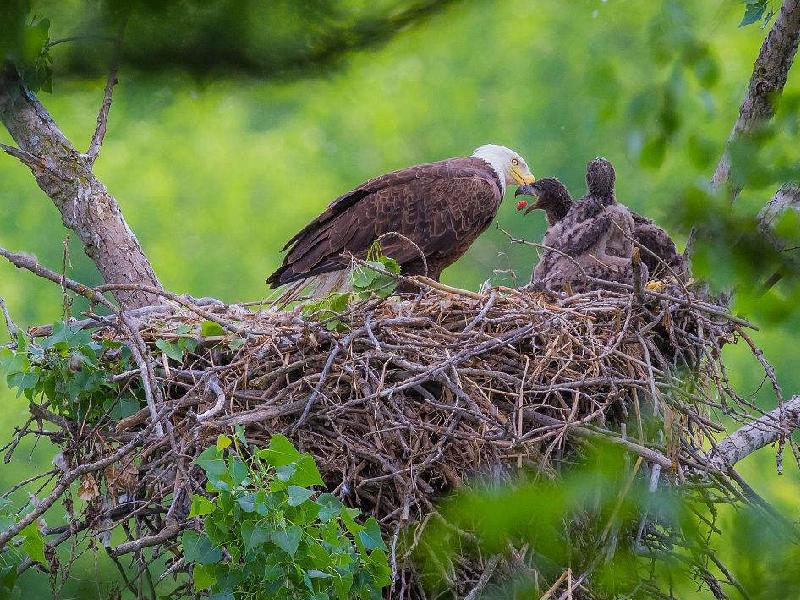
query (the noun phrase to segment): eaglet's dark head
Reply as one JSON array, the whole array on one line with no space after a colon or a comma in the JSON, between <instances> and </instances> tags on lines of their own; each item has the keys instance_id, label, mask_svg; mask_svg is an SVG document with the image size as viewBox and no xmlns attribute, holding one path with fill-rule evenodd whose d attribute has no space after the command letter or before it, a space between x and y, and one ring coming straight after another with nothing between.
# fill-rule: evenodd
<instances>
[{"instance_id":1,"label":"eaglet's dark head","mask_svg":"<svg viewBox=\"0 0 800 600\"><path fill-rule=\"evenodd\" d=\"M537 198L536 202L528 206L524 214L528 214L531 210L538 209L545 210L548 216L548 220L551 224L561 219L566 215L570 208L572 203L572 199L568 190L557 178L545 178L538 180L532 184L520 186L515 193L515 196L528 195Z\"/></svg>"},{"instance_id":2,"label":"eaglet's dark head","mask_svg":"<svg viewBox=\"0 0 800 600\"><path fill-rule=\"evenodd\" d=\"M612 164L605 158L599 157L594 159L587 164L587 168L586 179L588 191L591 196L595 196L603 198L608 197L613 197L614 193L615 179L615 170Z\"/></svg>"}]
</instances>

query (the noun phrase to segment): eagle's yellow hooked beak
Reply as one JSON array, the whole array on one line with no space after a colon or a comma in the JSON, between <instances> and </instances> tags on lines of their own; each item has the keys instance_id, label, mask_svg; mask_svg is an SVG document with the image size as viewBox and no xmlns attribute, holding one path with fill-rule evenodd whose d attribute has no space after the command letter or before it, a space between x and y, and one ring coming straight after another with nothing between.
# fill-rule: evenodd
<instances>
[{"instance_id":1,"label":"eagle's yellow hooked beak","mask_svg":"<svg viewBox=\"0 0 800 600\"><path fill-rule=\"evenodd\" d=\"M511 165L511 174L513 178L517 185L527 185L531 184L535 182L535 178L530 171L526 168L523 170L520 165Z\"/></svg>"}]
</instances>

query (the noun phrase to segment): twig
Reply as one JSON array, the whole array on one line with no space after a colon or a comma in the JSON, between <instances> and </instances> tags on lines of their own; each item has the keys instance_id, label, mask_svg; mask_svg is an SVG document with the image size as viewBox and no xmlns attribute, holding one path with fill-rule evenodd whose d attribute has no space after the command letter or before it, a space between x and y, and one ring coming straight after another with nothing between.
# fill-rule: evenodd
<instances>
[{"instance_id":1,"label":"twig","mask_svg":"<svg viewBox=\"0 0 800 600\"><path fill-rule=\"evenodd\" d=\"M96 127L86 154L84 155L89 165L93 166L99 155L107 130L107 123L112 102L113 87L118 83L118 77L119 59L121 52L123 37L124 22L115 40L114 48L112 52L112 61L104 90L104 97L96 121Z\"/></svg>"},{"instance_id":2,"label":"twig","mask_svg":"<svg viewBox=\"0 0 800 600\"><path fill-rule=\"evenodd\" d=\"M0 549L4 548L6 544L28 525L34 522L56 502L75 480L85 474L97 471L117 462L135 448L144 442L151 433L157 421L150 424L136 435L132 440L115 451L101 459L91 463L84 463L64 474L50 494L37 502L33 510L21 518L17 523L0 533Z\"/></svg>"},{"instance_id":3,"label":"twig","mask_svg":"<svg viewBox=\"0 0 800 600\"><path fill-rule=\"evenodd\" d=\"M657 464L666 469L671 470L675 467L674 461L659 452L626 439L605 433L598 432L586 427L559 420L536 412L532 409L526 407L524 415L543 425L562 427L570 433L578 437L598 439L620 446L640 456L650 462Z\"/></svg>"},{"instance_id":4,"label":"twig","mask_svg":"<svg viewBox=\"0 0 800 600\"><path fill-rule=\"evenodd\" d=\"M644 296L642 292L643 285L642 284L642 266L640 250L638 246L635 246L632 251L632 257L631 261L634 295L639 302L644 302Z\"/></svg>"},{"instance_id":5,"label":"twig","mask_svg":"<svg viewBox=\"0 0 800 600\"><path fill-rule=\"evenodd\" d=\"M483 590L488 584L501 559L501 555L497 554L489 559L477 583L464 598L464 600L477 600Z\"/></svg>"},{"instance_id":6,"label":"twig","mask_svg":"<svg viewBox=\"0 0 800 600\"><path fill-rule=\"evenodd\" d=\"M197 421L201 423L219 414L223 409L225 404L226 398L224 391L222 389L216 376L212 376L208 384L208 388L216 395L216 402L211 408L197 415Z\"/></svg>"},{"instance_id":7,"label":"twig","mask_svg":"<svg viewBox=\"0 0 800 600\"><path fill-rule=\"evenodd\" d=\"M0 144L0 148L7 154L16 158L25 165L31 169L37 171L46 169L46 163L40 158L28 152L10 145Z\"/></svg>"},{"instance_id":8,"label":"twig","mask_svg":"<svg viewBox=\"0 0 800 600\"><path fill-rule=\"evenodd\" d=\"M5 302L4 298L0 297L0 310L2 310L6 325L8 333L13 342L16 338L19 329L14 323L10 315Z\"/></svg>"},{"instance_id":9,"label":"twig","mask_svg":"<svg viewBox=\"0 0 800 600\"><path fill-rule=\"evenodd\" d=\"M146 536L132 541L123 543L108 549L109 556L120 556L146 548L158 545L175 537L185 526L179 523L174 523L162 529L159 533L150 536Z\"/></svg>"}]
</instances>

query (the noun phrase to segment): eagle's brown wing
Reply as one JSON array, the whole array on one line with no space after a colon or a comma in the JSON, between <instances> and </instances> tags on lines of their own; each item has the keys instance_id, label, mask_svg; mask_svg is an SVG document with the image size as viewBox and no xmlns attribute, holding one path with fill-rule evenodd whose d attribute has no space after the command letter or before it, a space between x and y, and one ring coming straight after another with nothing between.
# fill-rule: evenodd
<instances>
[{"instance_id":1,"label":"eagle's brown wing","mask_svg":"<svg viewBox=\"0 0 800 600\"><path fill-rule=\"evenodd\" d=\"M642 262L647 266L652 277L661 277L672 271L680 277L686 276L686 260L679 254L673 241L665 231L651 220L632 211L634 225L634 236L637 242L648 250L641 253Z\"/></svg>"},{"instance_id":2,"label":"eagle's brown wing","mask_svg":"<svg viewBox=\"0 0 800 600\"><path fill-rule=\"evenodd\" d=\"M283 249L288 251L280 268L266 280L273 287L346 267L345 253L363 257L372 243L381 236L384 253L398 261L406 273L422 273L420 250L429 264L428 274L437 278L443 268L456 260L489 224L496 213L501 197L498 181L488 165L479 159L461 158L412 167L375 178L333 201L324 212L292 238ZM398 236L391 236L392 231L412 240L413 244Z\"/></svg>"}]
</instances>

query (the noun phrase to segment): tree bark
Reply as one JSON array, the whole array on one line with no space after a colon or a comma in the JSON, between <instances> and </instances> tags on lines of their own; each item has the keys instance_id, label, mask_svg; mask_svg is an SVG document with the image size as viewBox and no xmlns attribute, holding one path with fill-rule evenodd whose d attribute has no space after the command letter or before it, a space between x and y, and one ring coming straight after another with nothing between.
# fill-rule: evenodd
<instances>
[{"instance_id":1,"label":"tree bark","mask_svg":"<svg viewBox=\"0 0 800 600\"><path fill-rule=\"evenodd\" d=\"M728 139L728 144L740 136L750 133L774 115L776 102L783 90L800 40L800 0L784 0L773 25L762 45L754 66L746 95L741 105L738 118ZM717 165L711 183L717 188L727 182L730 170L730 158L727 150ZM731 198L735 199L741 189L734 186Z\"/></svg>"},{"instance_id":2,"label":"tree bark","mask_svg":"<svg viewBox=\"0 0 800 600\"><path fill-rule=\"evenodd\" d=\"M106 283L138 284L158 288L162 287L136 237L126 222L117 202L91 171L95 154L80 154L59 129L43 105L23 84L14 69L7 69L0 73L0 118L20 149L4 147L7 152L17 157L30 168L39 186L51 199L61 214L63 223L78 235L86 253L95 263ZM114 293L120 303L129 308L158 304L161 298L148 292L137 290L122 290Z\"/></svg>"},{"instance_id":3,"label":"tree bark","mask_svg":"<svg viewBox=\"0 0 800 600\"><path fill-rule=\"evenodd\" d=\"M800 426L800 394L785 402L779 407L742 427L722 440L709 454L707 458L710 465L724 471L755 451L778 440L782 430L785 436L791 435L792 431Z\"/></svg>"}]
</instances>

